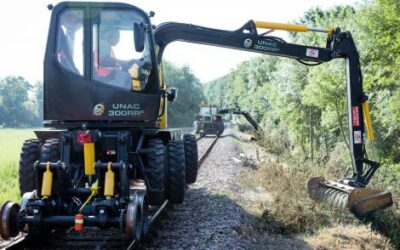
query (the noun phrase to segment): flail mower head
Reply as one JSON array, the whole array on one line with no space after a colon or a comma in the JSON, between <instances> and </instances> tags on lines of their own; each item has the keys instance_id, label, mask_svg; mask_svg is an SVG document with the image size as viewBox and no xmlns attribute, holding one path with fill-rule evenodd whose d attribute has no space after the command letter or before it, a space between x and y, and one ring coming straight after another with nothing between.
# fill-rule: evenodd
<instances>
[{"instance_id":1,"label":"flail mower head","mask_svg":"<svg viewBox=\"0 0 400 250\"><path fill-rule=\"evenodd\" d=\"M313 200L327 202L340 209L349 209L357 218L364 218L376 211L382 209L392 206L393 202L391 193L387 191L383 191L378 189L358 187L353 187L344 183L326 180L322 177L312 177L307 182L307 189L310 196Z\"/></svg>"}]
</instances>

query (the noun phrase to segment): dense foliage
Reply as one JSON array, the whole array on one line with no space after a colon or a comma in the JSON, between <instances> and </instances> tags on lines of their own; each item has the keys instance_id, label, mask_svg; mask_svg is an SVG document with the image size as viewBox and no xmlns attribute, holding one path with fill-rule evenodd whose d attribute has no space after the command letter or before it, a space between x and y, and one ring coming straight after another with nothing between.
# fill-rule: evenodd
<instances>
[{"instance_id":1,"label":"dense foliage","mask_svg":"<svg viewBox=\"0 0 400 250\"><path fill-rule=\"evenodd\" d=\"M289 151L297 156L303 156L303 160L331 165L339 166L338 173L343 175L349 163L347 107L345 76L345 61L337 60L314 67L305 66L294 60L267 56L261 56L242 63L231 73L207 84L205 90L209 102L224 107L238 106L243 109L249 110L262 126L266 132L265 144L275 153L281 153ZM326 10L318 8L310 9L296 22L313 26L334 26L352 32L361 57L361 64L364 75L364 90L370 98L370 107L377 140L373 146L368 146L368 151L373 153L375 159L385 163L383 167L390 171L396 165L400 163L400 70L400 16L400 2L396 0L372 0L356 6L339 6ZM326 35L315 33L290 33L289 41L294 43L321 46L325 45Z\"/></svg>"},{"instance_id":2,"label":"dense foliage","mask_svg":"<svg viewBox=\"0 0 400 250\"><path fill-rule=\"evenodd\" d=\"M175 102L168 103L168 125L171 127L188 127L192 126L195 114L199 112L199 106L201 101L205 99L202 86L198 78L192 73L191 69L187 66L178 67L168 62L164 61L163 64L163 69L165 82L167 83L168 87L174 87L178 88L178 93L177 98Z\"/></svg>"},{"instance_id":3,"label":"dense foliage","mask_svg":"<svg viewBox=\"0 0 400 250\"><path fill-rule=\"evenodd\" d=\"M36 83L32 85L22 77L9 76L0 80L0 127L22 127L37 126L41 124L42 110L42 83Z\"/></svg>"}]
</instances>

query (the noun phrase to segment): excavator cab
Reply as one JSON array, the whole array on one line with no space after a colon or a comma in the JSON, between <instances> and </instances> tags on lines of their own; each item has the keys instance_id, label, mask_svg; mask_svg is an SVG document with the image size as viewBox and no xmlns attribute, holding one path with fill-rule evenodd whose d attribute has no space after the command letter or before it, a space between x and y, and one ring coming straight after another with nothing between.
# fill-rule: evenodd
<instances>
[{"instance_id":1,"label":"excavator cab","mask_svg":"<svg viewBox=\"0 0 400 250\"><path fill-rule=\"evenodd\" d=\"M154 39L150 21L148 15L141 10L128 4L104 3L78 3L67 2L57 5L52 11L52 17L45 58L44 87L44 115L45 125L59 128L80 126L83 122L90 127L95 127L105 121L116 124L124 122L153 122L157 121L160 105L160 89Z\"/></svg>"}]
</instances>

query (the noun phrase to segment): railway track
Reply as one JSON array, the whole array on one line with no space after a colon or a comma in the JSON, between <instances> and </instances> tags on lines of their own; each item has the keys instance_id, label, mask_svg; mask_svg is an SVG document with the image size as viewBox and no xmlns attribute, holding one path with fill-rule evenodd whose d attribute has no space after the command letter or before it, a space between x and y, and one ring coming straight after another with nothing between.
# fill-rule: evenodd
<instances>
[{"instance_id":1,"label":"railway track","mask_svg":"<svg viewBox=\"0 0 400 250\"><path fill-rule=\"evenodd\" d=\"M203 162L211 151L213 147L219 138L218 136L211 137L201 136L200 136L196 138L198 143L199 143L200 140L211 140L211 143L209 143L205 150L202 152L201 153L198 160L199 168Z\"/></svg>"},{"instance_id":2,"label":"railway track","mask_svg":"<svg viewBox=\"0 0 400 250\"><path fill-rule=\"evenodd\" d=\"M83 233L75 232L73 228L53 231L51 234L37 236L35 237L28 235L22 234L12 239L12 242L4 242L0 245L0 249L10 250L25 249L133 249L140 243L135 240L129 240L125 235L121 234L121 230L117 228L112 228L105 230L87 227ZM196 137L197 142L207 143L202 148L198 161L199 169L204 160L205 160L219 138L218 136L211 137L205 136ZM149 220L147 232L162 212L167 207L168 201L167 199L160 207L150 207L149 211L148 222Z\"/></svg>"}]
</instances>

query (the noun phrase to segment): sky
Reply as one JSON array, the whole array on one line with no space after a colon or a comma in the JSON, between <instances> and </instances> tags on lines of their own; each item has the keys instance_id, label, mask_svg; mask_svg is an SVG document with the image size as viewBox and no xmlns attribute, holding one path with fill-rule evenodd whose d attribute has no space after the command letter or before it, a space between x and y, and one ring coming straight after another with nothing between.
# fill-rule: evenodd
<instances>
[{"instance_id":1,"label":"sky","mask_svg":"<svg viewBox=\"0 0 400 250\"><path fill-rule=\"evenodd\" d=\"M342 4L354 4L357 0L260 0L246 1L220 0L185 1L181 0L137 0L125 1L121 0L118 2L127 2L141 8L146 12L153 11L157 14L152 19L152 23L156 25L166 21L184 22L218 29L231 30L237 29L249 20L253 20L286 23L291 22L302 16L305 11L313 7L319 6L323 9ZM11 1L0 1L0 58L1 62L0 73L0 78L10 75L19 75L31 82L42 81L44 53L51 12L46 8L48 4L56 4L61 1L41 0L13 0ZM234 69L237 64L258 55L253 53L180 42L174 42L168 46L164 54L164 58L180 66L189 65L193 72L203 83L222 76ZM286 34L279 33L280 37Z\"/></svg>"}]
</instances>

